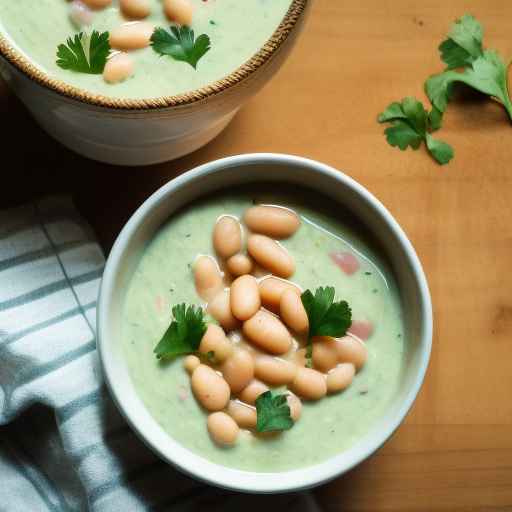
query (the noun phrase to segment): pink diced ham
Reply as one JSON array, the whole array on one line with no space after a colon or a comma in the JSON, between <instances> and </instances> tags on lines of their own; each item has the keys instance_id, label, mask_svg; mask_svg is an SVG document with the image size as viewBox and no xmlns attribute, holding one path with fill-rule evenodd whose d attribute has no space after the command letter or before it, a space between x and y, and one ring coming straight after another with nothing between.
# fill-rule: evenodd
<instances>
[{"instance_id":1,"label":"pink diced ham","mask_svg":"<svg viewBox=\"0 0 512 512\"><path fill-rule=\"evenodd\" d=\"M354 320L351 326L348 330L348 334L349 333L353 335L362 340L367 340L372 334L374 330L374 326L373 323L367 320Z\"/></svg>"},{"instance_id":2,"label":"pink diced ham","mask_svg":"<svg viewBox=\"0 0 512 512\"><path fill-rule=\"evenodd\" d=\"M158 314L160 314L164 311L165 305L165 300L161 295L157 295L155 298L155 308Z\"/></svg>"},{"instance_id":3,"label":"pink diced ham","mask_svg":"<svg viewBox=\"0 0 512 512\"><path fill-rule=\"evenodd\" d=\"M354 274L360 267L359 261L355 255L350 252L334 252L329 255L331 259L345 274L350 275Z\"/></svg>"}]
</instances>

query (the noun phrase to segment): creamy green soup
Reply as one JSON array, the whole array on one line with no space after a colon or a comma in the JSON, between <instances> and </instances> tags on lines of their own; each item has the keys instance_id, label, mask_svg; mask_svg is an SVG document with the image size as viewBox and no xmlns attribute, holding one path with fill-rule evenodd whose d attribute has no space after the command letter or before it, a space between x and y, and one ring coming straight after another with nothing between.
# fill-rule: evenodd
<instances>
[{"instance_id":1,"label":"creamy green soup","mask_svg":"<svg viewBox=\"0 0 512 512\"><path fill-rule=\"evenodd\" d=\"M383 414L397 391L404 366L404 337L400 302L394 278L380 255L365 238L361 228L353 224L343 211L336 210L336 217L311 207L296 194L292 197L278 198L239 191L198 202L175 215L163 226L145 250L134 274L125 299L123 345L124 353L131 377L141 399L155 419L171 437L194 452L212 461L229 467L261 472L281 471L313 465L345 450L363 437ZM296 260L296 271L291 279L306 289L315 290L318 286L329 285L336 287L337 297L349 301L353 311L353 319L366 318L375 324L374 333L366 342L369 353L367 362L347 390L339 394L328 396L317 402L304 402L302 416L292 429L272 438L261 438L243 430L235 447L222 448L213 443L206 428L206 414L197 403L190 389L190 378L183 368L181 358L162 364L154 356L153 349L170 323L170 306L180 303L202 304L195 291L191 265L198 254L213 254L211 232L218 217L224 214L241 215L254 202L269 202L293 208L301 216L302 224L294 236L281 242ZM348 276L334 263L329 255L338 251L351 251L360 261L360 270Z\"/></svg>"},{"instance_id":2,"label":"creamy green soup","mask_svg":"<svg viewBox=\"0 0 512 512\"><path fill-rule=\"evenodd\" d=\"M124 82L113 84L106 83L100 75L90 75L62 69L56 65L56 53L58 45L65 42L67 38L79 31L70 20L68 15L69 3L65 0L0 0L0 31L9 36L19 48L40 68L51 76L88 91L118 98L147 98L173 95L196 89L226 76L256 53L272 35L287 12L292 0L190 0L194 7L194 15L191 27L197 35L205 33L211 38L211 49L199 62L196 71L189 64L174 60L170 57L161 57L150 47L130 52L135 62L135 74ZM117 0L114 1L111 7L95 12L93 24L86 30L109 31L127 21L120 12ZM157 26L168 28L170 24L163 12L160 0L151 0L151 14L146 20Z\"/></svg>"}]
</instances>

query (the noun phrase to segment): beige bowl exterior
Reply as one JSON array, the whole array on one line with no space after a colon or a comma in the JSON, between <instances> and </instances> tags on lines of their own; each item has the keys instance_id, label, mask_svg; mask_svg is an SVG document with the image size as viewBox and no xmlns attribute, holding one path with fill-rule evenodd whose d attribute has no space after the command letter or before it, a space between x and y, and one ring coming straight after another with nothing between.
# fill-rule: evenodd
<instances>
[{"instance_id":1,"label":"beige bowl exterior","mask_svg":"<svg viewBox=\"0 0 512 512\"><path fill-rule=\"evenodd\" d=\"M146 165L174 159L189 153L205 145L224 129L244 103L264 86L282 65L289 54L303 25L312 0L294 0L287 14L273 35L258 53L228 76L203 88L179 95L141 100L116 99L90 93L49 77L35 66L11 45L8 39L0 35L0 74L18 97L22 100L39 124L51 135L67 147L91 159L119 165Z\"/></svg>"}]
</instances>

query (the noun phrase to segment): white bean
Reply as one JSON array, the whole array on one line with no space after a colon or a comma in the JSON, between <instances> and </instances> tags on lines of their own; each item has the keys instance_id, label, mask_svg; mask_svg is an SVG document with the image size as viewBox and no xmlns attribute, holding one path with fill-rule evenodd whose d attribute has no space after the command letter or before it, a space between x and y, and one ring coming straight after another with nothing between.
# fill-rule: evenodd
<instances>
[{"instance_id":1,"label":"white bean","mask_svg":"<svg viewBox=\"0 0 512 512\"><path fill-rule=\"evenodd\" d=\"M226 331L231 331L240 327L240 323L233 315L231 311L229 290L223 290L214 297L208 304L207 309L208 313L216 319Z\"/></svg>"},{"instance_id":2,"label":"white bean","mask_svg":"<svg viewBox=\"0 0 512 512\"><path fill-rule=\"evenodd\" d=\"M83 4L84 3L90 8L96 10L102 9L108 6L112 3L112 0L83 0Z\"/></svg>"},{"instance_id":3,"label":"white bean","mask_svg":"<svg viewBox=\"0 0 512 512\"><path fill-rule=\"evenodd\" d=\"M214 352L214 357L217 362L223 362L232 354L233 350L232 344L226 336L222 328L215 324L209 324L199 346L199 352L205 355L211 352Z\"/></svg>"},{"instance_id":4,"label":"white bean","mask_svg":"<svg viewBox=\"0 0 512 512\"><path fill-rule=\"evenodd\" d=\"M250 275L244 275L239 277L231 284L230 295L230 304L233 315L240 320L244 321L254 316L261 306L261 302L259 293L258 284L255 278Z\"/></svg>"},{"instance_id":5,"label":"white bean","mask_svg":"<svg viewBox=\"0 0 512 512\"><path fill-rule=\"evenodd\" d=\"M298 395L307 400L318 400L326 395L327 389L325 376L321 373L313 369L307 368L299 368L295 378L291 385L291 389Z\"/></svg>"},{"instance_id":6,"label":"white bean","mask_svg":"<svg viewBox=\"0 0 512 512\"><path fill-rule=\"evenodd\" d=\"M305 334L309 328L309 322L308 317L300 296L292 289L288 288L282 293L280 303L280 316L287 326L294 331L300 334Z\"/></svg>"},{"instance_id":7,"label":"white bean","mask_svg":"<svg viewBox=\"0 0 512 512\"><path fill-rule=\"evenodd\" d=\"M235 421L227 414L223 412L216 412L209 415L207 421L207 427L210 435L215 442L221 445L231 446L235 444L238 438L239 432L239 428Z\"/></svg>"},{"instance_id":8,"label":"white bean","mask_svg":"<svg viewBox=\"0 0 512 512\"><path fill-rule=\"evenodd\" d=\"M90 8L83 3L83 2L79 0L75 0L70 3L69 8L69 16L74 25L79 28L85 26L91 25L93 21L94 15Z\"/></svg>"},{"instance_id":9,"label":"white bean","mask_svg":"<svg viewBox=\"0 0 512 512\"><path fill-rule=\"evenodd\" d=\"M145 18L150 15L151 10L150 1L148 0L120 0L119 2L122 13L127 17L131 19L141 19Z\"/></svg>"},{"instance_id":10,"label":"white bean","mask_svg":"<svg viewBox=\"0 0 512 512\"><path fill-rule=\"evenodd\" d=\"M222 259L227 259L239 252L242 247L242 233L240 224L236 218L226 215L224 215L219 218L216 223L213 232L213 245L216 252Z\"/></svg>"},{"instance_id":11,"label":"white bean","mask_svg":"<svg viewBox=\"0 0 512 512\"><path fill-rule=\"evenodd\" d=\"M280 301L284 291L290 289L299 296L300 296L302 292L298 286L291 282L286 280L274 277L266 277L259 282L259 288L261 300L264 306L274 311L278 311L280 306Z\"/></svg>"},{"instance_id":12,"label":"white bean","mask_svg":"<svg viewBox=\"0 0 512 512\"><path fill-rule=\"evenodd\" d=\"M210 411L218 411L225 408L230 398L230 388L225 379L218 375L213 369L206 365L200 364L194 371L192 375L191 382L192 390L196 398L203 407Z\"/></svg>"},{"instance_id":13,"label":"white bean","mask_svg":"<svg viewBox=\"0 0 512 512\"><path fill-rule=\"evenodd\" d=\"M290 209L277 206L263 205L248 208L244 216L244 220L249 229L254 232L263 234L273 238L287 238L293 235L300 226L300 220L297 214Z\"/></svg>"},{"instance_id":14,"label":"white bean","mask_svg":"<svg viewBox=\"0 0 512 512\"><path fill-rule=\"evenodd\" d=\"M192 22L193 14L193 8L189 0L164 0L163 7L164 5L164 11L169 20L175 22L180 25L185 25L190 26Z\"/></svg>"},{"instance_id":15,"label":"white bean","mask_svg":"<svg viewBox=\"0 0 512 512\"><path fill-rule=\"evenodd\" d=\"M266 392L269 388L263 382L253 379L239 394L239 398L244 402L248 404L254 405L256 400L262 393Z\"/></svg>"},{"instance_id":16,"label":"white bean","mask_svg":"<svg viewBox=\"0 0 512 512\"><path fill-rule=\"evenodd\" d=\"M312 359L314 367L320 371L326 373L337 365L338 361L338 356L337 343L335 338L318 336L312 339L313 347Z\"/></svg>"},{"instance_id":17,"label":"white bean","mask_svg":"<svg viewBox=\"0 0 512 512\"><path fill-rule=\"evenodd\" d=\"M137 21L125 23L111 30L109 39L111 47L115 49L128 51L147 47L150 43L150 40L154 30L154 26L150 23L143 21Z\"/></svg>"},{"instance_id":18,"label":"white bean","mask_svg":"<svg viewBox=\"0 0 512 512\"><path fill-rule=\"evenodd\" d=\"M196 368L200 365L200 361L198 357L194 355L189 355L185 357L183 361L183 365L186 371L190 374L192 374Z\"/></svg>"},{"instance_id":19,"label":"white bean","mask_svg":"<svg viewBox=\"0 0 512 512\"><path fill-rule=\"evenodd\" d=\"M301 415L302 409L302 403L300 399L290 391L287 395L287 402L290 409L290 415L294 422L298 421Z\"/></svg>"},{"instance_id":20,"label":"white bean","mask_svg":"<svg viewBox=\"0 0 512 512\"><path fill-rule=\"evenodd\" d=\"M227 268L230 273L235 276L239 276L249 274L253 271L253 265L252 261L249 257L244 254L235 254L228 259L226 263Z\"/></svg>"},{"instance_id":21,"label":"white bean","mask_svg":"<svg viewBox=\"0 0 512 512\"><path fill-rule=\"evenodd\" d=\"M256 427L257 419L256 409L253 407L237 400L230 400L228 405L227 412L234 420L240 428L249 429L253 429Z\"/></svg>"},{"instance_id":22,"label":"white bean","mask_svg":"<svg viewBox=\"0 0 512 512\"><path fill-rule=\"evenodd\" d=\"M350 386L352 382L355 375L355 366L351 363L343 363L328 372L326 379L327 389L329 393L335 393L343 390Z\"/></svg>"},{"instance_id":23,"label":"white bean","mask_svg":"<svg viewBox=\"0 0 512 512\"><path fill-rule=\"evenodd\" d=\"M255 376L262 381L273 386L278 386L285 385L293 381L296 375L298 368L295 364L289 361L279 358L266 355L259 355L255 357Z\"/></svg>"},{"instance_id":24,"label":"white bean","mask_svg":"<svg viewBox=\"0 0 512 512\"><path fill-rule=\"evenodd\" d=\"M336 341L336 345L338 360L341 362L349 362L353 364L358 372L363 367L366 362L368 356L368 352L365 343L357 339L350 336L346 336Z\"/></svg>"},{"instance_id":25,"label":"white bean","mask_svg":"<svg viewBox=\"0 0 512 512\"><path fill-rule=\"evenodd\" d=\"M216 261L211 256L199 256L194 263L193 268L196 290L200 297L207 301L213 299L224 287L222 276Z\"/></svg>"},{"instance_id":26,"label":"white bean","mask_svg":"<svg viewBox=\"0 0 512 512\"><path fill-rule=\"evenodd\" d=\"M241 391L250 383L254 376L254 362L250 353L246 350L239 349L234 351L233 355L228 358L220 368L224 378L230 387L232 393L236 394Z\"/></svg>"},{"instance_id":27,"label":"white bean","mask_svg":"<svg viewBox=\"0 0 512 512\"><path fill-rule=\"evenodd\" d=\"M260 310L251 318L243 323L243 333L248 339L259 347L275 355L283 354L289 351L292 343L292 339L290 334L282 322L277 317L266 311Z\"/></svg>"},{"instance_id":28,"label":"white bean","mask_svg":"<svg viewBox=\"0 0 512 512\"><path fill-rule=\"evenodd\" d=\"M123 52L119 52L108 59L105 65L103 73L103 77L106 82L112 84L122 82L134 74L134 63L130 55Z\"/></svg>"},{"instance_id":29,"label":"white bean","mask_svg":"<svg viewBox=\"0 0 512 512\"><path fill-rule=\"evenodd\" d=\"M257 234L249 235L247 243L247 248L249 253L258 264L267 269L277 276L287 278L291 276L295 271L295 264L293 259L287 251L279 244L274 240L266 236Z\"/></svg>"}]
</instances>

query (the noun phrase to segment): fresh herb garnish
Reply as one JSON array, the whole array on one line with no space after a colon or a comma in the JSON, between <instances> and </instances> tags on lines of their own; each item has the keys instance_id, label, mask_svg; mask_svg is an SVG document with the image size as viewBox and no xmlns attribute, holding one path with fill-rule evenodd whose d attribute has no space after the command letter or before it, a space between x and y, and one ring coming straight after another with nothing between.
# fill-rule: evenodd
<instances>
[{"instance_id":1,"label":"fresh herb garnish","mask_svg":"<svg viewBox=\"0 0 512 512\"><path fill-rule=\"evenodd\" d=\"M447 38L439 45L440 57L446 65L445 71L432 76L425 82L425 91L432 105L432 110L428 115L420 102L411 98L406 99L416 104L415 113L405 112L404 103L392 103L384 113L379 116L378 122L391 122L392 126L385 130L388 143L403 150L409 147L417 149L423 139L432 156L442 165L453 159L453 149L447 144L432 137L431 133L441 127L443 115L451 98L455 84L462 83L496 100L501 103L512 121L512 101L508 90L507 77L507 66L498 52L483 48L483 28L479 21L467 14L453 23Z\"/></svg>"},{"instance_id":2,"label":"fresh herb garnish","mask_svg":"<svg viewBox=\"0 0 512 512\"><path fill-rule=\"evenodd\" d=\"M209 35L203 34L196 39L194 37L194 31L186 26L177 27L171 25L170 32L162 28L156 28L151 37L151 45L155 52L161 55L166 55L170 56L176 60L186 62L196 69L198 61L211 49Z\"/></svg>"},{"instance_id":3,"label":"fresh herb garnish","mask_svg":"<svg viewBox=\"0 0 512 512\"><path fill-rule=\"evenodd\" d=\"M452 69L464 67L471 64L475 60L483 54L483 30L481 25L473 16L465 14L453 24L446 40L441 43L439 47L441 58L447 65L447 69Z\"/></svg>"},{"instance_id":4,"label":"fresh herb garnish","mask_svg":"<svg viewBox=\"0 0 512 512\"><path fill-rule=\"evenodd\" d=\"M93 31L90 35L83 32L68 38L65 44L59 44L57 51L57 65L63 69L90 74L102 74L110 51L109 36L108 32L99 33L98 31Z\"/></svg>"},{"instance_id":5,"label":"fresh herb garnish","mask_svg":"<svg viewBox=\"0 0 512 512\"><path fill-rule=\"evenodd\" d=\"M154 350L157 358L169 358L179 355L192 353L198 350L202 338L207 328L206 324L203 317L203 311L200 307L194 306L188 306L183 303L173 307L172 312L174 319Z\"/></svg>"},{"instance_id":6,"label":"fresh herb garnish","mask_svg":"<svg viewBox=\"0 0 512 512\"><path fill-rule=\"evenodd\" d=\"M466 14L456 21L452 26L447 38L439 47L441 58L447 67L445 71L429 78L425 84L425 90L432 104L443 114L449 101L454 84L458 82L463 83L498 100L505 108L512 120L512 105L507 86L507 67L499 54L493 50L483 50L483 27L473 16ZM457 67L462 71L454 71Z\"/></svg>"},{"instance_id":7,"label":"fresh herb garnish","mask_svg":"<svg viewBox=\"0 0 512 512\"><path fill-rule=\"evenodd\" d=\"M435 109L429 114L425 109L422 103L416 99L411 97L403 98L401 103L397 102L391 103L384 112L379 115L378 120L379 123L391 123L391 126L385 129L386 138L389 144L394 147L398 147L402 150L409 148L418 149L424 140L428 149L431 154L436 161L441 164L447 164L453 157L453 149L446 143L432 137L431 132L440 127L440 119L439 114Z\"/></svg>"},{"instance_id":8,"label":"fresh herb garnish","mask_svg":"<svg viewBox=\"0 0 512 512\"><path fill-rule=\"evenodd\" d=\"M316 336L322 336L341 337L345 335L352 322L352 316L351 309L346 301L334 302L335 290L333 287L318 287L315 292L315 296L310 290L306 290L301 296L302 302L307 314L309 322L308 343L306 351L306 356L307 366L311 368L312 349L313 351L312 338Z\"/></svg>"},{"instance_id":9,"label":"fresh herb garnish","mask_svg":"<svg viewBox=\"0 0 512 512\"><path fill-rule=\"evenodd\" d=\"M425 85L425 90L431 102L440 112L444 112L450 99L453 85L458 82L473 88L480 92L498 100L505 108L512 121L512 102L509 96L507 84L507 68L501 56L495 50L485 50L482 55L477 58L461 72L452 70L448 70L442 73L433 76L428 79Z\"/></svg>"},{"instance_id":10,"label":"fresh herb garnish","mask_svg":"<svg viewBox=\"0 0 512 512\"><path fill-rule=\"evenodd\" d=\"M294 424L285 394L275 395L269 390L259 396L256 400L257 421L256 430L259 432L281 431L290 429Z\"/></svg>"}]
</instances>

